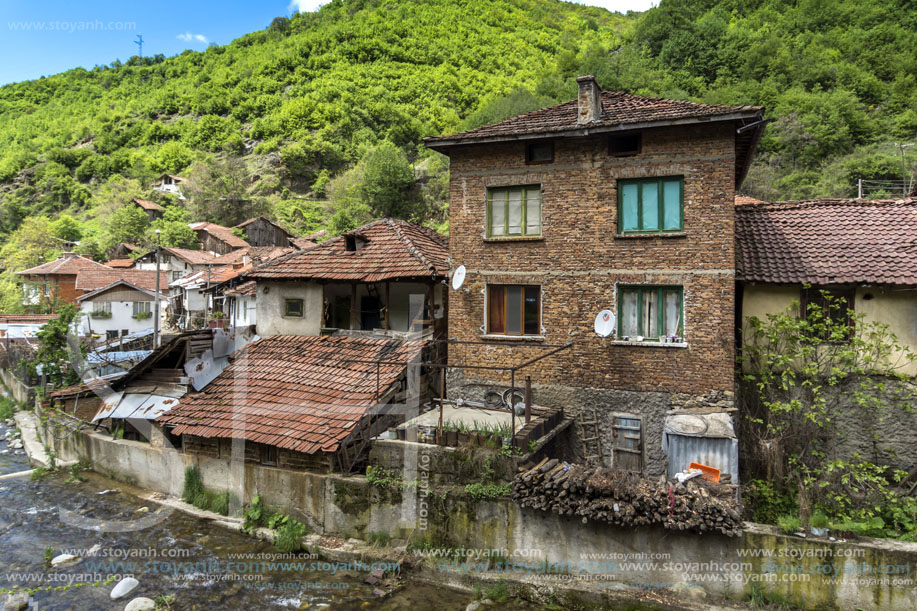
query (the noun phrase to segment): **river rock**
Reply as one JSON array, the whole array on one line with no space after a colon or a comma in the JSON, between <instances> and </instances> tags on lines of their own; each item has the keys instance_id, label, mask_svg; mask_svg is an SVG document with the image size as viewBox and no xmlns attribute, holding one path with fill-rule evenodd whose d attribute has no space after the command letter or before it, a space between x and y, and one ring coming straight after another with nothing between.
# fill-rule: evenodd
<instances>
[{"instance_id":1,"label":"river rock","mask_svg":"<svg viewBox=\"0 0 917 611\"><path fill-rule=\"evenodd\" d=\"M13 449L22 449L23 445L21 439L15 439L9 443L9 447Z\"/></svg>"},{"instance_id":2,"label":"river rock","mask_svg":"<svg viewBox=\"0 0 917 611\"><path fill-rule=\"evenodd\" d=\"M51 567L64 567L73 565L78 563L81 559L80 557L75 555L69 554L61 554L51 559Z\"/></svg>"},{"instance_id":3,"label":"river rock","mask_svg":"<svg viewBox=\"0 0 917 611\"><path fill-rule=\"evenodd\" d=\"M466 606L465 611L478 611L482 604L478 601L473 601Z\"/></svg>"},{"instance_id":4,"label":"river rock","mask_svg":"<svg viewBox=\"0 0 917 611\"><path fill-rule=\"evenodd\" d=\"M130 577L128 577L121 580L113 589L110 595L112 600L116 600L125 597L134 591L139 585L139 580Z\"/></svg>"},{"instance_id":5,"label":"river rock","mask_svg":"<svg viewBox=\"0 0 917 611\"><path fill-rule=\"evenodd\" d=\"M126 606L124 611L149 611L155 609L155 602L151 599L144 597L138 597L134 599Z\"/></svg>"},{"instance_id":6,"label":"river rock","mask_svg":"<svg viewBox=\"0 0 917 611\"><path fill-rule=\"evenodd\" d=\"M2 608L5 611L19 611L28 607L29 599L28 593L24 592L20 592L15 594L10 594Z\"/></svg>"}]
</instances>

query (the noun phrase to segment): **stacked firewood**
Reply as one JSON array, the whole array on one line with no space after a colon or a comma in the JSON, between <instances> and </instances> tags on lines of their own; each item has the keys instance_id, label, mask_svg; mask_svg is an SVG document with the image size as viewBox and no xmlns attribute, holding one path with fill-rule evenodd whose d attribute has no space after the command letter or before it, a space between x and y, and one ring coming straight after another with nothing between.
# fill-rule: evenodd
<instances>
[{"instance_id":1,"label":"stacked firewood","mask_svg":"<svg viewBox=\"0 0 917 611\"><path fill-rule=\"evenodd\" d=\"M681 483L661 477L655 482L632 472L601 467L597 468L572 465L551 458L519 473L514 479L512 496L519 506L553 512L562 515L602 521L619 526L634 526L661 524L667 529L700 532L718 532L730 536L738 535L742 526L742 520L736 505L736 486L727 482L712 484L699 477Z\"/></svg>"}]
</instances>

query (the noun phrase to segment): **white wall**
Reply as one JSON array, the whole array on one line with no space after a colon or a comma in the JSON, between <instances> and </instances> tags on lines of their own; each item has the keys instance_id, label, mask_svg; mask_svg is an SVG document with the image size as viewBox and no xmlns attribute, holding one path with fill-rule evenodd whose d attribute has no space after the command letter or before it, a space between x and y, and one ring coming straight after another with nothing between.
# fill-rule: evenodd
<instances>
[{"instance_id":1,"label":"white wall","mask_svg":"<svg viewBox=\"0 0 917 611\"><path fill-rule=\"evenodd\" d=\"M232 311L231 326L236 327L247 326L256 324L257 312L256 300L254 296L240 296L230 296L226 298L227 303L232 303L231 307Z\"/></svg>"},{"instance_id":2,"label":"white wall","mask_svg":"<svg viewBox=\"0 0 917 611\"><path fill-rule=\"evenodd\" d=\"M82 302L80 310L82 315L79 330L81 335L97 334L104 337L107 330L116 330L120 336L122 329L132 333L154 328L154 316L140 320L133 318L133 302L121 301L111 302L111 318L91 318L90 313L100 307L98 303L87 300ZM155 303L150 301L151 312L155 315ZM162 301L161 310L165 310L166 302Z\"/></svg>"},{"instance_id":3,"label":"white wall","mask_svg":"<svg viewBox=\"0 0 917 611\"><path fill-rule=\"evenodd\" d=\"M257 333L262 337L273 335L289 335L312 336L320 335L323 304L323 295L322 286L314 282L288 281L266 281L258 280L256 293ZM285 299L304 299L304 315L300 317L285 317Z\"/></svg>"}]
</instances>

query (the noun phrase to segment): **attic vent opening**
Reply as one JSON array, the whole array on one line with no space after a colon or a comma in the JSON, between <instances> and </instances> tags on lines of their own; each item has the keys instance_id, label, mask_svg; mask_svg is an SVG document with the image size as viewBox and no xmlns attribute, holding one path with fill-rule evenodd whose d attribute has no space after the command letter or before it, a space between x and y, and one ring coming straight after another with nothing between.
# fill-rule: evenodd
<instances>
[{"instance_id":1,"label":"attic vent opening","mask_svg":"<svg viewBox=\"0 0 917 611\"><path fill-rule=\"evenodd\" d=\"M609 137L609 154L618 157L634 156L641 153L642 143L642 134L638 133L613 136Z\"/></svg>"},{"instance_id":2,"label":"attic vent opening","mask_svg":"<svg viewBox=\"0 0 917 611\"><path fill-rule=\"evenodd\" d=\"M353 252L357 251L362 248L365 244L365 239L355 235L345 235L345 250L349 252Z\"/></svg>"}]
</instances>

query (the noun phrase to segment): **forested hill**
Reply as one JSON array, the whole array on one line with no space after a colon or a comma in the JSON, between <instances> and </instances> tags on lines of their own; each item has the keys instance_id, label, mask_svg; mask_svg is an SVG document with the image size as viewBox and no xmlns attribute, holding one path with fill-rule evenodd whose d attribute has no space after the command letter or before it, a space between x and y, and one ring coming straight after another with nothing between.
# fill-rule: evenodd
<instances>
[{"instance_id":1,"label":"forested hill","mask_svg":"<svg viewBox=\"0 0 917 611\"><path fill-rule=\"evenodd\" d=\"M147 57L0 87L0 268L0 296L8 295L9 273L53 256L63 240L80 239L80 249L101 259L115 241L149 241L151 228L126 203L132 197L159 198L148 187L161 172L188 177L187 201L172 207L159 226L170 245L186 245L190 239L183 223L189 218L232 224L256 213L266 213L300 234L325 227L338 231L384 213L407 217L445 229L447 161L419 145L422 137L464 129L574 97L576 75L593 72L605 88L713 103L764 105L771 120L744 191L766 199L854 195L857 177L900 179L902 163L894 143L917 139L917 15L906 0L663 0L647 13L622 15L559 0L335 0L315 13L277 19L268 27L227 44L173 57ZM16 299L2 299L0 310L14 307ZM912 172L916 146L904 163Z\"/></svg>"}]
</instances>

